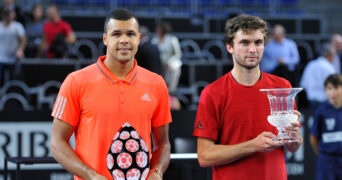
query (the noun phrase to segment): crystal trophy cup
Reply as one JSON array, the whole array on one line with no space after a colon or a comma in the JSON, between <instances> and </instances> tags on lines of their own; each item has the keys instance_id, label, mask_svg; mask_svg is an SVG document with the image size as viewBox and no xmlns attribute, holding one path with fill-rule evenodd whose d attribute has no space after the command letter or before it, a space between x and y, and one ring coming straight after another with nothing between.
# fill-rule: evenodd
<instances>
[{"instance_id":1,"label":"crystal trophy cup","mask_svg":"<svg viewBox=\"0 0 342 180\"><path fill-rule=\"evenodd\" d=\"M301 138L294 136L289 132L287 132L285 128L290 126L292 122L296 122L298 120L298 116L293 113L296 95L304 88L273 88L271 89L260 89L260 91L266 94L269 101L270 107L270 115L268 115L267 119L269 123L277 128L278 132L277 137L273 139L274 141L291 142L300 142Z\"/></svg>"}]
</instances>

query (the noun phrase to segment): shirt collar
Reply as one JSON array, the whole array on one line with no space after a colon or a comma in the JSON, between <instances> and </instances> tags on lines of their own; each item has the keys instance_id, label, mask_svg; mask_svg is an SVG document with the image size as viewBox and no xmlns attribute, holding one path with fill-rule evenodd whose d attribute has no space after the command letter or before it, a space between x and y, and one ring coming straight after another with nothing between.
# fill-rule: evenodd
<instances>
[{"instance_id":1,"label":"shirt collar","mask_svg":"<svg viewBox=\"0 0 342 180\"><path fill-rule=\"evenodd\" d=\"M113 84L118 82L121 81L131 84L132 84L136 77L137 71L137 62L138 61L134 60L134 64L133 68L126 76L123 80L121 80L107 68L103 62L106 58L106 56L100 56L97 61L97 63L96 63L98 67L105 77Z\"/></svg>"}]
</instances>

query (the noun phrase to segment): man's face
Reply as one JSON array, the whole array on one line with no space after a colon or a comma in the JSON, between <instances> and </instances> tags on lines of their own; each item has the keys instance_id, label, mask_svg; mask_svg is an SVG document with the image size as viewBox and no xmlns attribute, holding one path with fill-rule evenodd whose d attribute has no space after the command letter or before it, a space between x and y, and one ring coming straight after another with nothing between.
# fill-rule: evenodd
<instances>
[{"instance_id":1,"label":"man's face","mask_svg":"<svg viewBox=\"0 0 342 180\"><path fill-rule=\"evenodd\" d=\"M335 87L330 83L328 83L325 89L325 91L327 95L330 105L331 104L336 107L337 106L341 106L342 104L342 87L341 85L337 87Z\"/></svg>"},{"instance_id":2,"label":"man's face","mask_svg":"<svg viewBox=\"0 0 342 180\"><path fill-rule=\"evenodd\" d=\"M110 19L107 25L107 30L105 34L103 34L103 41L107 48L107 56L117 61L123 62L133 60L137 50L140 40L139 26L135 18L130 19L125 21L113 19Z\"/></svg>"},{"instance_id":3,"label":"man's face","mask_svg":"<svg viewBox=\"0 0 342 180\"><path fill-rule=\"evenodd\" d=\"M240 66L240 67L248 69L252 69L258 67L259 64L264 50L264 35L260 30L256 30L248 32L249 33L241 31L243 30L238 30L235 35L235 37L233 41L234 46L232 46L228 44L226 45L227 49L232 55L234 61L234 65Z\"/></svg>"},{"instance_id":4,"label":"man's face","mask_svg":"<svg viewBox=\"0 0 342 180\"><path fill-rule=\"evenodd\" d=\"M50 20L54 20L58 15L58 11L57 8L56 8L53 6L49 7L47 9L47 16Z\"/></svg>"},{"instance_id":5,"label":"man's face","mask_svg":"<svg viewBox=\"0 0 342 180\"><path fill-rule=\"evenodd\" d=\"M339 37L336 37L335 43L335 47L337 52L340 53L342 52L342 36L337 36Z\"/></svg>"}]
</instances>

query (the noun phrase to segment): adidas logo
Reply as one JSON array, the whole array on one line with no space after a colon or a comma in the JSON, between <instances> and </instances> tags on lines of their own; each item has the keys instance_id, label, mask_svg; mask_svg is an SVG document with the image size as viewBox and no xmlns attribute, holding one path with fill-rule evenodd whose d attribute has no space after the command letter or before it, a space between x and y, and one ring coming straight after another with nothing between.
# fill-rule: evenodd
<instances>
[{"instance_id":1,"label":"adidas logo","mask_svg":"<svg viewBox=\"0 0 342 180\"><path fill-rule=\"evenodd\" d=\"M146 93L145 94L141 96L141 100L144 101L151 101L151 100L150 96Z\"/></svg>"}]
</instances>

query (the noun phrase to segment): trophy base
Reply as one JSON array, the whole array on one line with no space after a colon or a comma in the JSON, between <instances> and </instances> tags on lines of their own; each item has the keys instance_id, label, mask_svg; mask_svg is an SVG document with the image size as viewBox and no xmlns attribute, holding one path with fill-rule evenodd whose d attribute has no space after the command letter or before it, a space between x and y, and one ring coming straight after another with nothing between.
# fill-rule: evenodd
<instances>
[{"instance_id":1,"label":"trophy base","mask_svg":"<svg viewBox=\"0 0 342 180\"><path fill-rule=\"evenodd\" d=\"M296 142L300 142L301 140L301 138L295 137L277 137L272 139L274 140L272 141L281 142L289 143Z\"/></svg>"}]
</instances>

